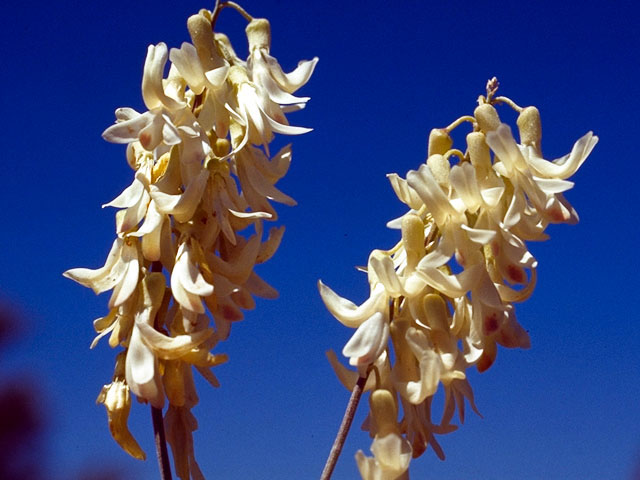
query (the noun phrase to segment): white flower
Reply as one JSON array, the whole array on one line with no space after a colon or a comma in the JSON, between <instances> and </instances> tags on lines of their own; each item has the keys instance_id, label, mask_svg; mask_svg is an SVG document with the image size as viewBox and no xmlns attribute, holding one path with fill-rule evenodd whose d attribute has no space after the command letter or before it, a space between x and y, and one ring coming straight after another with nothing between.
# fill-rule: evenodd
<instances>
[{"instance_id":1,"label":"white flower","mask_svg":"<svg viewBox=\"0 0 640 480\"><path fill-rule=\"evenodd\" d=\"M213 293L214 287L205 280L194 259L189 242L184 242L179 247L176 258L176 262L171 275L171 287L174 297L184 309L197 313L204 313L204 307L202 303L201 297L207 297Z\"/></svg>"},{"instance_id":2,"label":"white flower","mask_svg":"<svg viewBox=\"0 0 640 480\"><path fill-rule=\"evenodd\" d=\"M83 268L77 268L66 271L63 275L85 286L92 288L96 294L113 289L112 295L109 301L109 309L117 307L125 302L135 290L138 282L140 265L137 243L134 239L117 238L114 242L103 267L95 270Z\"/></svg>"},{"instance_id":3,"label":"white flower","mask_svg":"<svg viewBox=\"0 0 640 480\"><path fill-rule=\"evenodd\" d=\"M251 80L265 90L272 101L281 105L296 105L301 109L308 100L308 97L296 97L291 94L307 83L318 61L317 57L308 61L302 61L295 70L288 74L284 73L277 60L269 54L271 39L269 22L265 19L253 19L246 28L250 53L247 63L247 67Z\"/></svg>"}]
</instances>

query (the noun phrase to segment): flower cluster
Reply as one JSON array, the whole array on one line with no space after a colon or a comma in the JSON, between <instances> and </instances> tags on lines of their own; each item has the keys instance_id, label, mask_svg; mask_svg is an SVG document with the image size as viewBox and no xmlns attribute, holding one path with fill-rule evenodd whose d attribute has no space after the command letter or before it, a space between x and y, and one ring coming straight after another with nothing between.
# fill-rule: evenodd
<instances>
[{"instance_id":1,"label":"flower cluster","mask_svg":"<svg viewBox=\"0 0 640 480\"><path fill-rule=\"evenodd\" d=\"M283 226L265 232L264 221L278 219L270 200L294 206L295 201L274 186L287 172L291 159L290 145L271 156L268 146L276 133L291 135L306 133L311 129L289 125L286 114L303 108L309 99L293 94L308 81L318 60L303 61L290 73L285 73L270 52L270 28L268 20L248 18L247 35L250 53L246 62L238 58L225 34L213 32L219 11L202 10L188 19L187 25L192 41L169 51L164 43L148 46L142 81L142 93L147 112L140 113L131 108L116 109L116 123L104 131L103 136L109 142L127 144L126 157L135 174L133 182L115 199L103 206L116 207L116 238L104 266L95 270L75 268L63 274L98 293L112 290L108 315L93 322L99 338L108 335L110 347L123 346L112 383L104 387L98 401L106 406L112 434L121 446L136 459L146 457L127 429L126 422L131 403L130 392L159 409L170 403L164 420L180 478L201 475L193 457L192 432L198 426L190 410L197 402L192 366L215 387L219 383L210 368L226 360L226 355L213 355L210 350L229 335L231 323L243 319L242 310L255 308L254 297L275 298L278 293L255 273L254 266L266 261L276 252L284 232ZM167 60L171 62L165 79Z\"/></svg>"},{"instance_id":2,"label":"flower cluster","mask_svg":"<svg viewBox=\"0 0 640 480\"><path fill-rule=\"evenodd\" d=\"M390 251L373 250L366 269L371 296L359 306L343 298L319 281L319 291L328 310L344 325L357 329L342 351L358 372L345 369L331 352L328 357L342 382L351 390L358 376L368 378L365 388L371 391L371 412L364 427L374 439L371 458L358 451L356 458L360 472L364 479L394 479L406 476L411 458L420 456L430 445L441 460L445 456L434 435L452 432L458 427L452 421L456 408L460 422L464 422L465 398L477 414L473 393L465 372L472 365L482 372L488 369L496 359L497 346L529 348L529 336L516 319L513 304L529 298L535 285L537 263L524 241L546 240L545 228L551 223L576 223L578 216L562 194L574 185L567 179L580 167L599 139L590 132L577 141L569 154L551 162L544 159L541 152L541 128L538 110L534 107L521 108L505 97L494 97L498 82L494 79L488 84L486 97L481 96L473 116L464 116L446 128L431 131L427 163L408 173L405 180L394 173L388 176L397 197L411 209L387 226L401 229L403 239ZM501 122L494 105L506 102L518 111L519 144L514 138L509 126ZM451 130L465 121L473 123L473 131L466 136L466 151L452 149ZM444 406L441 420L432 420L431 405L440 384L444 390ZM397 420L400 406L405 418Z\"/></svg>"}]
</instances>

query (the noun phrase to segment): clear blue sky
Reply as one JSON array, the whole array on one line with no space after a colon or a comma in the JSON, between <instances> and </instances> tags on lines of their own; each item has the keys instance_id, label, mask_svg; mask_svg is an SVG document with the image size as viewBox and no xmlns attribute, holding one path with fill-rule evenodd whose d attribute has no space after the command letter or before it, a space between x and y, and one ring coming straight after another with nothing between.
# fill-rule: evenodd
<instances>
[{"instance_id":1,"label":"clear blue sky","mask_svg":"<svg viewBox=\"0 0 640 480\"><path fill-rule=\"evenodd\" d=\"M493 369L470 378L483 419L471 415L459 431L440 438L448 460L441 463L431 451L411 463L412 479L631 479L640 462L640 332L637 321L639 302L637 198L640 168L637 156L640 63L637 9L632 2L429 2L425 1L309 2L247 0L240 3L255 17L266 16L272 24L272 52L288 70L302 59L321 58L313 77L300 94L312 97L304 111L290 115L293 124L314 127L314 132L293 139L293 165L279 186L300 205L278 209L288 230L279 252L259 273L280 291L281 299L261 302L217 349L230 355L229 363L215 370L223 386L216 390L199 381L200 405L194 410L201 427L195 436L197 458L208 479L318 478L348 397L323 356L326 349L340 351L352 332L327 314L316 290L318 277L344 296L360 302L369 293L366 278L353 267L365 264L371 248L390 248L399 237L384 224L404 212L384 175L394 171L403 176L424 161L428 131L471 112L489 77L498 76L502 93L523 105L537 105L542 115L544 152L549 159L564 155L581 135L592 129L601 140L574 179L577 186L566 195L582 217L579 225L550 227L551 241L530 247L540 263L538 285L532 299L516 307L519 320L531 334L532 348L526 351L501 350ZM91 352L92 320L106 313L107 295L99 296L60 276L68 267L101 267L114 237L113 209L100 209L130 183L132 174L124 159L124 147L103 142L99 134L114 121L114 109L123 105L143 109L140 82L147 45L163 41L173 48L189 40L185 20L205 4L191 0L173 2L112 0L108 2L34 2L5 6L0 25L3 58L0 97L3 145L2 232L0 239L0 300L14 303L23 314L24 335L2 353L0 383L19 372L32 376L42 392L36 401L48 414L45 456L33 459L50 467L50 478L65 479L90 466L113 466L132 478L157 478L148 406L133 404L130 426L151 459L143 463L126 456L109 436L104 408L94 404L102 385L110 381L115 353L104 341ZM367 410L362 404L334 479L358 478L353 456L358 448L368 452L370 438L358 428ZM218 28L230 36L240 56L246 55L243 18L224 10Z\"/></svg>"}]
</instances>

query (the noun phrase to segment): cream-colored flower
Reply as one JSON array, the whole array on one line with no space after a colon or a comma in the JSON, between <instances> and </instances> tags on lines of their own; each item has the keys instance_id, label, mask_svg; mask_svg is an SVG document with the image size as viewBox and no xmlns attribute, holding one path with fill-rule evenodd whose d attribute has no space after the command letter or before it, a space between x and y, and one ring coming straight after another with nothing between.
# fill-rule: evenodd
<instances>
[{"instance_id":1,"label":"cream-colored flower","mask_svg":"<svg viewBox=\"0 0 640 480\"><path fill-rule=\"evenodd\" d=\"M109 301L109 308L119 307L129 298L136 288L139 276L140 262L137 242L133 239L117 238L113 243L104 266L95 270L80 268L71 269L64 272L64 276L93 289L96 294L113 289L112 295Z\"/></svg>"}]
</instances>

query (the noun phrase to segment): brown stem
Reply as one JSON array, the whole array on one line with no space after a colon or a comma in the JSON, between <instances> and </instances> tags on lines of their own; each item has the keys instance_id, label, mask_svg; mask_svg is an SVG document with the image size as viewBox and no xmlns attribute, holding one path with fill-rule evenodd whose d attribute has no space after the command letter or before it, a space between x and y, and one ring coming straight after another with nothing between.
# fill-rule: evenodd
<instances>
[{"instance_id":1,"label":"brown stem","mask_svg":"<svg viewBox=\"0 0 640 480\"><path fill-rule=\"evenodd\" d=\"M151 410L154 433L154 437L156 449L156 453L160 470L161 480L171 480L172 478L164 428L162 409L151 406ZM162 272L163 268L162 262L154 261L151 266L151 272Z\"/></svg>"},{"instance_id":2,"label":"brown stem","mask_svg":"<svg viewBox=\"0 0 640 480\"><path fill-rule=\"evenodd\" d=\"M366 377L359 377L357 382L352 391L351 396L347 405L344 416L323 471L319 480L329 480L337 463L353 420L367 380L368 372Z\"/></svg>"},{"instance_id":3,"label":"brown stem","mask_svg":"<svg viewBox=\"0 0 640 480\"><path fill-rule=\"evenodd\" d=\"M160 470L161 480L171 480L172 478L164 428L162 410L155 407L151 406L152 420L153 420L154 436L159 467Z\"/></svg>"}]
</instances>

